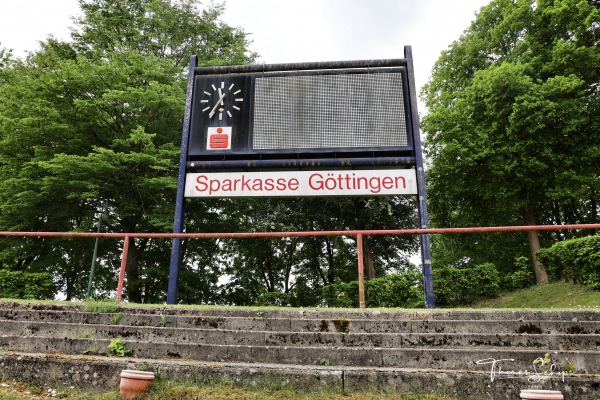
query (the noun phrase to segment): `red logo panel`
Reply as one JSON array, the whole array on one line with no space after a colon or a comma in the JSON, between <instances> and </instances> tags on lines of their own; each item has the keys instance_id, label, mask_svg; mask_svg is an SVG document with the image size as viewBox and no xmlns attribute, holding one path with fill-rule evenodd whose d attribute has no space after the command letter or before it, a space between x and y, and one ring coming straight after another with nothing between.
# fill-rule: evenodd
<instances>
[{"instance_id":1,"label":"red logo panel","mask_svg":"<svg viewBox=\"0 0 600 400\"><path fill-rule=\"evenodd\" d=\"M207 136L207 143L206 150L227 150L231 149L232 127L208 127Z\"/></svg>"}]
</instances>

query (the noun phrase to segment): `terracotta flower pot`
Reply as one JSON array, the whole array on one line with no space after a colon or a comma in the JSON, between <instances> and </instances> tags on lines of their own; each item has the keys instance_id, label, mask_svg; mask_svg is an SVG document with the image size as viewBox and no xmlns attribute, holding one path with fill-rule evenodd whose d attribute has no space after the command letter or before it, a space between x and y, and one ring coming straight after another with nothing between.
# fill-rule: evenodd
<instances>
[{"instance_id":1,"label":"terracotta flower pot","mask_svg":"<svg viewBox=\"0 0 600 400\"><path fill-rule=\"evenodd\" d=\"M544 390L539 390L529 389L527 390L521 390L520 395L521 399L527 399L548 400L562 400L565 398L560 391Z\"/></svg>"},{"instance_id":2,"label":"terracotta flower pot","mask_svg":"<svg viewBox=\"0 0 600 400\"><path fill-rule=\"evenodd\" d=\"M123 370L120 375L121 378L119 387L120 391L120 397L123 399L130 399L148 391L154 380L154 373L152 372L129 370Z\"/></svg>"}]
</instances>

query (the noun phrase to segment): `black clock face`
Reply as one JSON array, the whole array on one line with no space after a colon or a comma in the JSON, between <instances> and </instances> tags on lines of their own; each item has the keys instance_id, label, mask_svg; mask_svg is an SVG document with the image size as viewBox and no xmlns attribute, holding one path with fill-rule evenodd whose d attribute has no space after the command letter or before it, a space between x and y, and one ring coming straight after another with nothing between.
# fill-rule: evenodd
<instances>
[{"instance_id":1,"label":"black clock face","mask_svg":"<svg viewBox=\"0 0 600 400\"><path fill-rule=\"evenodd\" d=\"M225 76L196 77L193 100L192 122L189 149L189 155L237 151L247 149L247 142L249 121L250 93L250 78L246 76L241 76L223 75Z\"/></svg>"},{"instance_id":2,"label":"black clock face","mask_svg":"<svg viewBox=\"0 0 600 400\"><path fill-rule=\"evenodd\" d=\"M200 106L205 116L205 119L207 114L209 120L217 119L219 121L227 121L234 118L234 114L239 114L244 104L244 94L240 85L236 86L236 82L232 82L229 80L226 85L225 79L210 84L209 90L203 90L203 96L200 102Z\"/></svg>"}]
</instances>

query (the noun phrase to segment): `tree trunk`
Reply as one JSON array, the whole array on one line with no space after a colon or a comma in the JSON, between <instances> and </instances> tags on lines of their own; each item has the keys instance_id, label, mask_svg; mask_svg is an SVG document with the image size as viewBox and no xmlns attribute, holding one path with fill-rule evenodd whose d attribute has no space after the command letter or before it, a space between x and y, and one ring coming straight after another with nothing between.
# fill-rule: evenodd
<instances>
[{"instance_id":1,"label":"tree trunk","mask_svg":"<svg viewBox=\"0 0 600 400\"><path fill-rule=\"evenodd\" d=\"M323 239L325 240L327 257L328 266L328 270L327 274L328 282L329 284L333 284L335 280L335 263L333 246L330 239L327 236Z\"/></svg>"},{"instance_id":2,"label":"tree trunk","mask_svg":"<svg viewBox=\"0 0 600 400\"><path fill-rule=\"evenodd\" d=\"M131 238L128 251L126 263L126 271L127 281L126 285L129 301L135 303L142 303L142 286L139 280L139 260L149 240L148 238L140 239L137 240L138 244L136 247L136 239Z\"/></svg>"},{"instance_id":3,"label":"tree trunk","mask_svg":"<svg viewBox=\"0 0 600 400\"><path fill-rule=\"evenodd\" d=\"M318 273L322 280L324 286L328 285L329 283L325 274L320 264L319 260L320 250L322 245L319 237L313 237L310 243L310 258L309 267Z\"/></svg>"},{"instance_id":4,"label":"tree trunk","mask_svg":"<svg viewBox=\"0 0 600 400\"><path fill-rule=\"evenodd\" d=\"M535 274L537 284L544 284L548 283L548 277L546 272L542 265L537 258L536 254L540 249L540 245L538 233L537 231L527 231L528 238L534 272ZM535 216L530 210L526 210L523 215L524 219L525 225L530 226L536 225L536 221Z\"/></svg>"},{"instance_id":5,"label":"tree trunk","mask_svg":"<svg viewBox=\"0 0 600 400\"><path fill-rule=\"evenodd\" d=\"M72 279L68 276L66 277L65 278L66 284L66 288L65 292L66 296L65 301L71 301L73 296L74 288L74 284Z\"/></svg>"},{"instance_id":6,"label":"tree trunk","mask_svg":"<svg viewBox=\"0 0 600 400\"><path fill-rule=\"evenodd\" d=\"M363 256L364 264L366 272L366 279L370 280L376 278L376 272L374 267L373 258L373 254L371 249L369 245L367 236L363 236Z\"/></svg>"},{"instance_id":7,"label":"tree trunk","mask_svg":"<svg viewBox=\"0 0 600 400\"><path fill-rule=\"evenodd\" d=\"M141 289L138 281L139 277L138 265L139 259L139 249L135 245L135 239L130 238L130 242L126 262L126 276L127 278L126 285L129 302L138 303L142 303Z\"/></svg>"}]
</instances>

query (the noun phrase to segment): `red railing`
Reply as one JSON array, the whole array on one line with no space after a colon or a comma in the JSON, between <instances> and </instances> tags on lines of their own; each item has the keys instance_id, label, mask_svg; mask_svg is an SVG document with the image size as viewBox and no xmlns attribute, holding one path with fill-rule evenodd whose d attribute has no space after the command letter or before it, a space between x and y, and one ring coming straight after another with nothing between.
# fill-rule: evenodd
<instances>
[{"instance_id":1,"label":"red railing","mask_svg":"<svg viewBox=\"0 0 600 400\"><path fill-rule=\"evenodd\" d=\"M365 308L364 272L362 240L363 236L384 235L408 235L477 233L500 232L533 231L584 230L600 229L600 224L570 224L564 225L507 226L485 227L451 228L409 229L391 230L358 230L324 231L276 232L215 233L185 233L181 234L167 233L105 233L83 232L0 232L0 236L13 237L89 237L120 238L124 239L119 276L116 301L118 305L121 301L129 243L130 238L170 239L175 238L199 239L236 238L299 237L316 236L355 236L357 241L357 250L359 293L359 308Z\"/></svg>"}]
</instances>

